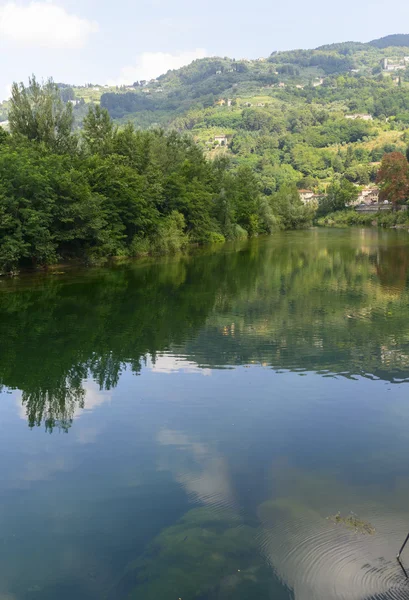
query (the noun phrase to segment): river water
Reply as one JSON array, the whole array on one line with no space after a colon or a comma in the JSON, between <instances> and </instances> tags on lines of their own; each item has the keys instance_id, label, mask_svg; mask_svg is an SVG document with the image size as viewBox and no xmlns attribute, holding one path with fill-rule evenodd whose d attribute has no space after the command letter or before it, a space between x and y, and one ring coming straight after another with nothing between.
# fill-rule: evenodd
<instances>
[{"instance_id":1,"label":"river water","mask_svg":"<svg viewBox=\"0 0 409 600\"><path fill-rule=\"evenodd\" d=\"M98 269L57 271L0 281L0 600L194 600L356 600L409 598L409 586L395 556L409 529L409 233L371 229L315 230L288 233L198 252L194 256L142 261ZM401 559L409 568L409 546Z\"/></svg>"}]
</instances>

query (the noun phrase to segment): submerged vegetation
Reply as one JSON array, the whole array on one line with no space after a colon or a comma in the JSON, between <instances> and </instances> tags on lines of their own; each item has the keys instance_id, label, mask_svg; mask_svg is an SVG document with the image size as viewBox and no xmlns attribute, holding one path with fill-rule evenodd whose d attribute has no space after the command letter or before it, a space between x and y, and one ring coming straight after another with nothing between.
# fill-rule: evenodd
<instances>
[{"instance_id":1,"label":"submerged vegetation","mask_svg":"<svg viewBox=\"0 0 409 600\"><path fill-rule=\"evenodd\" d=\"M235 514L228 511L214 511L213 507L203 507L191 510L176 524L165 529L150 543L143 555L128 566L121 585L134 586L134 592L129 594L129 598L144 598L144 600L156 600L170 594L174 597L185 599L220 597L224 591L223 598L245 598L242 593L259 592L258 576L263 564L257 553L257 530L243 523Z\"/></svg>"},{"instance_id":2,"label":"submerged vegetation","mask_svg":"<svg viewBox=\"0 0 409 600\"><path fill-rule=\"evenodd\" d=\"M362 520L356 515L352 513L346 517L341 516L340 511L338 513L332 516L328 517L328 520L338 525L343 525L349 529L353 530L357 533L374 535L375 529L369 522Z\"/></svg>"}]
</instances>

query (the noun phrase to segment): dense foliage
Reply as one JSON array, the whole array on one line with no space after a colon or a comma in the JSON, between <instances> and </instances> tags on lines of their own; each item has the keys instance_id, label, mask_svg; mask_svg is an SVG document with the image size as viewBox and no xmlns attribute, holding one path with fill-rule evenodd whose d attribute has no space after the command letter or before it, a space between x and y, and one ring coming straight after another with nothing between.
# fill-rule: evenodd
<instances>
[{"instance_id":1,"label":"dense foliage","mask_svg":"<svg viewBox=\"0 0 409 600\"><path fill-rule=\"evenodd\" d=\"M280 227L296 227L307 223L312 215L302 205L295 188L289 203L296 214L290 221L284 214L281 198L277 210L275 196L267 197L260 193L258 182L250 168L245 166L232 170L227 159L207 160L191 136L158 130L136 131L131 124L119 130L112 122L106 110L91 106L80 135L73 135L71 112L62 102L57 88L51 81L41 87L33 78L28 87L14 85L10 113L11 136L2 132L0 140L0 272L15 271L19 266L46 265L68 258L81 258L93 262L116 256L130 256L152 252L170 252L179 250L189 243L217 242L270 231Z\"/></svg>"}]
</instances>

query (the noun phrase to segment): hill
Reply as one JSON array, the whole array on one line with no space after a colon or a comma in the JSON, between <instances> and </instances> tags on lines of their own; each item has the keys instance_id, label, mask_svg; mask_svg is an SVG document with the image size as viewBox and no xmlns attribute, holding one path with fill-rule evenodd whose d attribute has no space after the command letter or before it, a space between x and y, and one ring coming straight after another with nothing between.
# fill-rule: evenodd
<instances>
[{"instance_id":1,"label":"hill","mask_svg":"<svg viewBox=\"0 0 409 600\"><path fill-rule=\"evenodd\" d=\"M247 164L256 172L263 192L268 196L286 183L295 183L300 187L323 191L334 177L344 176L355 184L367 185L375 179L378 164L384 152L405 150L409 137L409 35L398 34L365 43L348 42L325 45L315 49L274 52L268 57L255 60L215 57L198 60L176 71L170 71L154 80L131 82L129 86L116 88L90 84L84 88L60 84L65 100L73 103L77 126L81 124L89 103L100 103L120 126L130 120L137 128L162 127L190 133L210 158L222 155L229 156L233 165Z\"/></svg>"},{"instance_id":2,"label":"hill","mask_svg":"<svg viewBox=\"0 0 409 600\"><path fill-rule=\"evenodd\" d=\"M400 46L405 47L409 47L409 34L393 34L374 40L372 40L369 44L378 48L396 47Z\"/></svg>"}]
</instances>

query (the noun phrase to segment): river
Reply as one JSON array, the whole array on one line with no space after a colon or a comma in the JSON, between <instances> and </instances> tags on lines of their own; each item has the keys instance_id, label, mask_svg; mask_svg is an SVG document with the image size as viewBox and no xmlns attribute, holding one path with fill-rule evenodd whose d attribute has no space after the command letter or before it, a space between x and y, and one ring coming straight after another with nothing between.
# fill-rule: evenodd
<instances>
[{"instance_id":1,"label":"river","mask_svg":"<svg viewBox=\"0 0 409 600\"><path fill-rule=\"evenodd\" d=\"M197 251L195 255L142 261L91 270L70 269L0 280L0 600L290 600L356 600L409 598L409 586L395 556L409 529L409 233L371 229L311 229ZM409 546L401 561L409 568Z\"/></svg>"}]
</instances>

